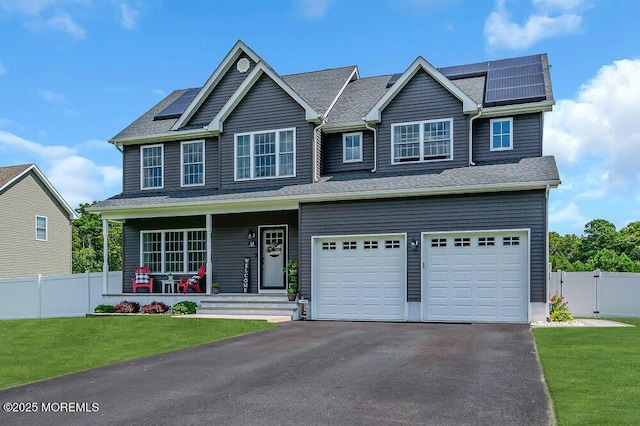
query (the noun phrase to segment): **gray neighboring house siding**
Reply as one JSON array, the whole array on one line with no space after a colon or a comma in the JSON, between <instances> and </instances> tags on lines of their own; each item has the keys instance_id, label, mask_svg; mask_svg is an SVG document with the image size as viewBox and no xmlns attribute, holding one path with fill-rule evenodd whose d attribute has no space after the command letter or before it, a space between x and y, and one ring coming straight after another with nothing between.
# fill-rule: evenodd
<instances>
[{"instance_id":1,"label":"gray neighboring house siding","mask_svg":"<svg viewBox=\"0 0 640 426\"><path fill-rule=\"evenodd\" d=\"M518 229L531 228L530 292L531 302L542 302L546 301L545 290L546 227L545 190L521 192L507 192L487 194L384 199L348 202L309 203L300 205L300 291L306 297L311 297L311 238L315 236L332 235L358 235L392 233L407 233L408 241L421 238L421 232ZM407 250L407 302L420 302L421 290L421 250Z\"/></svg>"},{"instance_id":2,"label":"gray neighboring house siding","mask_svg":"<svg viewBox=\"0 0 640 426\"><path fill-rule=\"evenodd\" d=\"M528 114L509 116L503 118L513 118L513 150L491 151L490 128L491 119L478 119L473 122L473 161L477 163L487 163L512 160L515 161L525 158L542 156L542 139L543 117L541 113L536 113L532 114Z\"/></svg>"},{"instance_id":3,"label":"gray neighboring house siding","mask_svg":"<svg viewBox=\"0 0 640 426\"><path fill-rule=\"evenodd\" d=\"M374 158L373 135L371 131L363 131L362 143L363 151L363 162L344 163L343 158L343 135L346 133L358 133L356 132L350 132L325 134L322 147L323 151L322 160L323 158L322 174L329 174L339 172L365 170L372 170L374 166Z\"/></svg>"},{"instance_id":4,"label":"gray neighboring house siding","mask_svg":"<svg viewBox=\"0 0 640 426\"><path fill-rule=\"evenodd\" d=\"M312 182L313 125L305 120L305 110L269 77L264 73L258 80L250 91L224 122L224 130L220 137L220 155L222 167L221 174L221 189L258 188L279 185L290 185L308 183ZM240 133L296 128L296 177L260 179L234 182L234 135Z\"/></svg>"},{"instance_id":5,"label":"gray neighboring house siding","mask_svg":"<svg viewBox=\"0 0 640 426\"><path fill-rule=\"evenodd\" d=\"M462 111L462 102L424 71L418 71L382 112L382 119L378 126L378 160L377 171L382 172L404 173L413 171L440 170L450 168L468 166L468 119ZM391 128L392 124L429 120L444 119L453 118L453 160L416 163L391 164Z\"/></svg>"}]
</instances>

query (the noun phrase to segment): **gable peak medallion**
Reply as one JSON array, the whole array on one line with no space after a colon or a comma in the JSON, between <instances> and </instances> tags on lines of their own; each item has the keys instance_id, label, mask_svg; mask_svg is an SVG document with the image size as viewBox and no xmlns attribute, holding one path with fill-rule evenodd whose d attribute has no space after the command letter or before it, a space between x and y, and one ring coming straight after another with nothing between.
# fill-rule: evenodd
<instances>
[{"instance_id":1,"label":"gable peak medallion","mask_svg":"<svg viewBox=\"0 0 640 426\"><path fill-rule=\"evenodd\" d=\"M250 61L246 58L243 58L239 59L236 65L237 69L240 73L243 73L247 71L250 67Z\"/></svg>"}]
</instances>

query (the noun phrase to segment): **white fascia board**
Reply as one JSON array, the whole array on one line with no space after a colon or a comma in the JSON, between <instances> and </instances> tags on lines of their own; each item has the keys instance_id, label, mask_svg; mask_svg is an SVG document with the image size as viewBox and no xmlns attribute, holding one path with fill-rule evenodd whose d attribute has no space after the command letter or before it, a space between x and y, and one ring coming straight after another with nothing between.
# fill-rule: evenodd
<instances>
[{"instance_id":1,"label":"white fascia board","mask_svg":"<svg viewBox=\"0 0 640 426\"><path fill-rule=\"evenodd\" d=\"M0 191L31 171L34 171L38 178L43 182L45 186L57 200L67 212L70 220L78 219L77 213L73 210L45 176L34 163L31 166L15 177L2 187Z\"/></svg>"},{"instance_id":2,"label":"white fascia board","mask_svg":"<svg viewBox=\"0 0 640 426\"><path fill-rule=\"evenodd\" d=\"M541 102L536 102L520 104L491 107L484 107L482 110L482 118L498 117L500 116L525 114L529 113L546 112L552 111L553 106L555 105L555 101L545 101Z\"/></svg>"},{"instance_id":3,"label":"white fascia board","mask_svg":"<svg viewBox=\"0 0 640 426\"><path fill-rule=\"evenodd\" d=\"M218 132L213 131L202 128L204 129L185 130L141 137L131 138L126 138L110 139L108 142L117 146L143 144L164 142L173 141L183 141L187 139L212 137L218 135Z\"/></svg>"},{"instance_id":4,"label":"white fascia board","mask_svg":"<svg viewBox=\"0 0 640 426\"><path fill-rule=\"evenodd\" d=\"M350 82L359 79L359 74L357 66L354 66L354 70L353 71L340 90L327 109L324 114L324 117L328 117L329 114L332 109L335 105L342 94Z\"/></svg>"},{"instance_id":5,"label":"white fascia board","mask_svg":"<svg viewBox=\"0 0 640 426\"><path fill-rule=\"evenodd\" d=\"M455 85L446 77L421 56L419 56L414 61L385 94L373 107L365 117L366 122L374 123L381 121L381 114L384 109L404 87L419 70L423 70L438 82L446 89L463 103L463 111L465 114L478 112L479 107L470 97Z\"/></svg>"},{"instance_id":6,"label":"white fascia board","mask_svg":"<svg viewBox=\"0 0 640 426\"><path fill-rule=\"evenodd\" d=\"M177 130L188 121L207 98L215 87L234 63L237 58L244 52L248 56L256 63L260 62L261 58L241 40L238 40L200 90L170 130Z\"/></svg>"},{"instance_id":7,"label":"white fascia board","mask_svg":"<svg viewBox=\"0 0 640 426\"><path fill-rule=\"evenodd\" d=\"M263 62L259 62L256 66L212 120L206 128L211 131L223 132L223 123L256 83L262 74L266 74L280 87L300 105L305 109L305 117L307 121L317 121L321 116L296 92L277 74L267 65Z\"/></svg>"},{"instance_id":8,"label":"white fascia board","mask_svg":"<svg viewBox=\"0 0 640 426\"><path fill-rule=\"evenodd\" d=\"M298 209L300 203L306 203L391 198L479 193L503 192L542 189L549 187L557 187L561 182L554 180L548 181L507 184L479 185L468 185L464 186L398 190L368 191L290 196L262 198L251 198L239 200L222 200L175 204L149 204L144 206L116 207L100 209L91 208L90 211L101 214L103 218L114 220L149 217L170 216L178 214L183 215L219 214Z\"/></svg>"},{"instance_id":9,"label":"white fascia board","mask_svg":"<svg viewBox=\"0 0 640 426\"><path fill-rule=\"evenodd\" d=\"M349 131L359 131L367 129L365 121L360 121L362 122L334 125L326 124L322 129L324 133L339 133Z\"/></svg>"}]
</instances>

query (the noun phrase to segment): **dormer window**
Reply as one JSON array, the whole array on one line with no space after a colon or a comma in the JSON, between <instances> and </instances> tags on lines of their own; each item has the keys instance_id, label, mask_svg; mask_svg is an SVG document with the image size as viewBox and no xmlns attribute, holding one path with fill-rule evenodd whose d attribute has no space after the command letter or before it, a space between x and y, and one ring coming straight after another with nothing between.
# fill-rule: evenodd
<instances>
[{"instance_id":1,"label":"dormer window","mask_svg":"<svg viewBox=\"0 0 640 426\"><path fill-rule=\"evenodd\" d=\"M491 145L490 150L493 151L509 150L513 149L513 118L501 118L499 119L492 119L490 122L491 133L490 137Z\"/></svg>"},{"instance_id":2,"label":"dormer window","mask_svg":"<svg viewBox=\"0 0 640 426\"><path fill-rule=\"evenodd\" d=\"M163 145L150 145L141 147L141 189L156 189L163 188Z\"/></svg>"},{"instance_id":3,"label":"dormer window","mask_svg":"<svg viewBox=\"0 0 640 426\"><path fill-rule=\"evenodd\" d=\"M362 140L362 132L355 133L348 133L343 135L343 163L362 162L363 157Z\"/></svg>"},{"instance_id":4,"label":"dormer window","mask_svg":"<svg viewBox=\"0 0 640 426\"><path fill-rule=\"evenodd\" d=\"M445 119L443 120L433 120L411 123L402 123L392 125L392 163L396 164L408 162L425 162L434 161L451 160L453 151L453 119Z\"/></svg>"}]
</instances>

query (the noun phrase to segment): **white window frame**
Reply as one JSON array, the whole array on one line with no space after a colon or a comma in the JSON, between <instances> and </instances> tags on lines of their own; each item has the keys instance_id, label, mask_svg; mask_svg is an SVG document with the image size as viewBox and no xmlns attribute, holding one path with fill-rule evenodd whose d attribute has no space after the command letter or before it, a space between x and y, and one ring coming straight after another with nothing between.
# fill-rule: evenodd
<instances>
[{"instance_id":1,"label":"white window frame","mask_svg":"<svg viewBox=\"0 0 640 426\"><path fill-rule=\"evenodd\" d=\"M351 133L347 133L343 134L343 163L350 163L363 162L363 132L353 132ZM360 158L347 160L347 145L346 147L348 137L353 137L357 135L359 139L358 156Z\"/></svg>"},{"instance_id":2,"label":"white window frame","mask_svg":"<svg viewBox=\"0 0 640 426\"><path fill-rule=\"evenodd\" d=\"M513 149L513 120L512 116L507 118L498 118L490 120L490 151L504 151ZM493 144L494 134L494 125L493 127L494 122L504 122L509 121L509 147L503 147L495 148ZM501 133L502 136L505 133Z\"/></svg>"},{"instance_id":3,"label":"white window frame","mask_svg":"<svg viewBox=\"0 0 640 426\"><path fill-rule=\"evenodd\" d=\"M451 161L454 159L453 143L454 139L454 135L453 118L444 118L438 119L410 122L396 123L391 124L391 165L401 165L432 162ZM424 156L425 151L424 148L424 124L439 123L441 122L449 122L450 137L449 146L449 158L439 159L425 159ZM419 125L420 130L419 133L419 147L420 151L418 160L414 161L398 161L395 156L395 127L402 126L407 126L410 125Z\"/></svg>"},{"instance_id":4,"label":"white window frame","mask_svg":"<svg viewBox=\"0 0 640 426\"><path fill-rule=\"evenodd\" d=\"M154 145L142 145L140 148L140 184L141 190L160 189L164 188L164 144L156 144ZM160 166L161 172L161 186L145 187L144 184L144 153L145 149L158 148L156 147L161 147L161 162Z\"/></svg>"},{"instance_id":5,"label":"white window frame","mask_svg":"<svg viewBox=\"0 0 640 426\"><path fill-rule=\"evenodd\" d=\"M161 271L153 271L154 274L164 274L168 273L181 274L193 274L197 272L197 269L192 271L188 270L189 259L188 256L188 246L189 246L187 237L189 232L201 231L205 233L205 242L206 240L206 228L187 228L185 229L174 229L152 230L148 230L140 231L140 244L139 248L140 254L140 265L144 265L144 253L143 248L144 234L157 233L161 233ZM166 234L170 232L183 232L183 269L179 271L170 271L166 270ZM205 259L202 263L206 264L208 254L205 253Z\"/></svg>"},{"instance_id":6,"label":"white window frame","mask_svg":"<svg viewBox=\"0 0 640 426\"><path fill-rule=\"evenodd\" d=\"M268 130L240 133L234 134L234 151L233 155L234 171L234 181L249 181L254 180L277 179L296 177L296 127L291 128L287 128ZM276 176L255 177L255 167L254 136L258 134L265 134L267 133L275 133L276 138L275 141L276 149L275 153L276 161ZM293 174L282 176L280 174L280 132L293 131ZM238 178L238 174L237 165L238 167L237 156L238 138L244 136L250 136L250 178Z\"/></svg>"},{"instance_id":7,"label":"white window frame","mask_svg":"<svg viewBox=\"0 0 640 426\"><path fill-rule=\"evenodd\" d=\"M48 241L48 219L46 216L36 215L35 218L35 237L36 241ZM39 228L38 223L39 218L40 219L44 219L44 239L40 238L39 239L38 232Z\"/></svg>"},{"instance_id":8,"label":"white window frame","mask_svg":"<svg viewBox=\"0 0 640 426\"><path fill-rule=\"evenodd\" d=\"M206 170L205 165L205 140L191 140L181 142L180 149L180 177L181 187L205 186L205 171ZM184 169L186 165L184 161L184 146L190 144L200 144L202 147L202 183L190 184L185 183L184 179L185 179ZM187 165L195 165L200 163L190 163Z\"/></svg>"}]
</instances>

